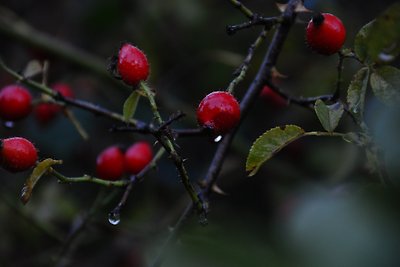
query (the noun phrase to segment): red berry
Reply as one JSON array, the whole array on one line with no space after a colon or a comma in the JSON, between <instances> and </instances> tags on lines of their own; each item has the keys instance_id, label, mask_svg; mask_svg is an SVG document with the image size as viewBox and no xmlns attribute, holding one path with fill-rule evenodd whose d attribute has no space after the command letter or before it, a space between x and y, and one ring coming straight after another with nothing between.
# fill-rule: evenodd
<instances>
[{"instance_id":1,"label":"red berry","mask_svg":"<svg viewBox=\"0 0 400 267\"><path fill-rule=\"evenodd\" d=\"M153 154L151 146L146 142L142 141L143 142L138 142L130 146L127 150L125 154L125 163L127 171L133 174L137 174L150 163L153 157Z\"/></svg>"},{"instance_id":2,"label":"red berry","mask_svg":"<svg viewBox=\"0 0 400 267\"><path fill-rule=\"evenodd\" d=\"M50 103L42 103L37 105L34 111L35 116L39 123L43 125L47 124L55 118L60 111L60 107L56 104ZM74 94L70 86L66 84L62 83L57 83L52 86L52 87L55 91L59 92L62 96L72 98L74 97Z\"/></svg>"},{"instance_id":3,"label":"red berry","mask_svg":"<svg viewBox=\"0 0 400 267\"><path fill-rule=\"evenodd\" d=\"M149 73L149 65L147 59L145 55L141 50L134 46L128 43L126 43L120 48L118 56L118 60L117 64L118 72L125 83L129 85L137 85L141 81L147 80Z\"/></svg>"},{"instance_id":4,"label":"red berry","mask_svg":"<svg viewBox=\"0 0 400 267\"><path fill-rule=\"evenodd\" d=\"M3 120L14 121L22 119L29 115L31 108L31 103L32 97L28 90L23 87L19 85L10 85L3 88L0 92L0 116Z\"/></svg>"},{"instance_id":5,"label":"red berry","mask_svg":"<svg viewBox=\"0 0 400 267\"><path fill-rule=\"evenodd\" d=\"M211 129L216 134L222 134L226 133L230 130L237 125L240 119L240 106L238 102L233 95L227 92L223 91L216 91L207 95L200 103L197 110L197 115L198 123L203 127Z\"/></svg>"},{"instance_id":6,"label":"red berry","mask_svg":"<svg viewBox=\"0 0 400 267\"><path fill-rule=\"evenodd\" d=\"M17 137L10 138L4 139L0 141L0 161L3 168L9 171L14 172L18 172L26 170L34 166L37 160L37 151L35 147L31 142L24 138Z\"/></svg>"},{"instance_id":7,"label":"red berry","mask_svg":"<svg viewBox=\"0 0 400 267\"><path fill-rule=\"evenodd\" d=\"M57 83L53 85L52 86L53 90L57 91L58 92L64 97L74 98L74 93L69 85L64 83Z\"/></svg>"},{"instance_id":8,"label":"red berry","mask_svg":"<svg viewBox=\"0 0 400 267\"><path fill-rule=\"evenodd\" d=\"M346 34L346 30L340 19L333 15L328 13L324 13L316 15L312 18L308 24L306 31L306 39L309 46L315 51L321 54L328 55L334 54L339 51L343 44L345 40Z\"/></svg>"},{"instance_id":9,"label":"red berry","mask_svg":"<svg viewBox=\"0 0 400 267\"><path fill-rule=\"evenodd\" d=\"M269 86L264 86L262 90L260 95L263 100L275 108L282 108L286 106L287 106L287 101L277 93L272 90Z\"/></svg>"},{"instance_id":10,"label":"red berry","mask_svg":"<svg viewBox=\"0 0 400 267\"><path fill-rule=\"evenodd\" d=\"M125 170L124 159L124 155L121 150L118 146L110 146L101 152L98 156L96 162L96 171L99 178L106 180L118 180L123 174Z\"/></svg>"}]
</instances>

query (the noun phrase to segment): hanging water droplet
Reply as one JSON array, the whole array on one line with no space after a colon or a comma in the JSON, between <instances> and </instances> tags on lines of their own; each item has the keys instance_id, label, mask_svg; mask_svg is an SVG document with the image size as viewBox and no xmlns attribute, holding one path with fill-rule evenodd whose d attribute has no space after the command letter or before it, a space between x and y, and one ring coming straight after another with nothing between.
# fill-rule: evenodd
<instances>
[{"instance_id":1,"label":"hanging water droplet","mask_svg":"<svg viewBox=\"0 0 400 267\"><path fill-rule=\"evenodd\" d=\"M5 120L4 125L6 128L10 128L10 129L14 127L14 122L12 121L6 121Z\"/></svg>"},{"instance_id":2,"label":"hanging water droplet","mask_svg":"<svg viewBox=\"0 0 400 267\"><path fill-rule=\"evenodd\" d=\"M358 113L358 108L356 107L352 109L352 112L356 114Z\"/></svg>"},{"instance_id":3,"label":"hanging water droplet","mask_svg":"<svg viewBox=\"0 0 400 267\"><path fill-rule=\"evenodd\" d=\"M215 144L216 143L217 143L221 141L222 139L222 135L220 135L218 136L214 139Z\"/></svg>"},{"instance_id":4,"label":"hanging water droplet","mask_svg":"<svg viewBox=\"0 0 400 267\"><path fill-rule=\"evenodd\" d=\"M108 220L110 224L114 225L118 225L120 222L120 214L115 212L110 212L109 215Z\"/></svg>"}]
</instances>

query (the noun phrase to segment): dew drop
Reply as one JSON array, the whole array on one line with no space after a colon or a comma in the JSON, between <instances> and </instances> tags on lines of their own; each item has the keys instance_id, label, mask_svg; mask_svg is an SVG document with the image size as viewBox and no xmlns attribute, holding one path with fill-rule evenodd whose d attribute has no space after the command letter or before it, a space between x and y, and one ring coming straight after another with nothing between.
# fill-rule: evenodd
<instances>
[{"instance_id":1,"label":"dew drop","mask_svg":"<svg viewBox=\"0 0 400 267\"><path fill-rule=\"evenodd\" d=\"M216 143L217 143L221 141L222 139L222 135L220 135L218 136L214 139L215 144Z\"/></svg>"},{"instance_id":2,"label":"dew drop","mask_svg":"<svg viewBox=\"0 0 400 267\"><path fill-rule=\"evenodd\" d=\"M5 120L4 125L6 128L10 128L10 129L14 127L14 122L12 121L6 121Z\"/></svg>"},{"instance_id":3,"label":"dew drop","mask_svg":"<svg viewBox=\"0 0 400 267\"><path fill-rule=\"evenodd\" d=\"M108 220L110 224L114 225L118 225L120 222L120 215L119 213L111 212L109 214Z\"/></svg>"}]
</instances>

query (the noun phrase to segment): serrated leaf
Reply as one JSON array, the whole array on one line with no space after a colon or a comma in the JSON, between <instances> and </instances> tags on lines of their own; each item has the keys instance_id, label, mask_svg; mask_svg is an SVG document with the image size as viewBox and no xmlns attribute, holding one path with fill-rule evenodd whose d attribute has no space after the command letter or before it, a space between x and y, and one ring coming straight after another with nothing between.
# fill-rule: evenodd
<instances>
[{"instance_id":1,"label":"serrated leaf","mask_svg":"<svg viewBox=\"0 0 400 267\"><path fill-rule=\"evenodd\" d=\"M32 172L30 176L26 181L21 191L21 196L20 198L24 205L30 200L32 193L34 187L41 177L48 171L51 166L58 164L62 164L62 160L56 160L48 158L38 163Z\"/></svg>"},{"instance_id":2,"label":"serrated leaf","mask_svg":"<svg viewBox=\"0 0 400 267\"><path fill-rule=\"evenodd\" d=\"M382 66L374 70L374 71L371 75L370 83L374 93L377 97L379 99L384 103L390 106L394 106L400 104L400 70L394 67L390 66Z\"/></svg>"},{"instance_id":3,"label":"serrated leaf","mask_svg":"<svg viewBox=\"0 0 400 267\"><path fill-rule=\"evenodd\" d=\"M333 132L336 127L337 127L340 120L343 114L344 110L344 109L343 105L339 102L335 103L331 105L327 105L320 99L316 101L314 108L318 118L320 121L324 129L329 132Z\"/></svg>"},{"instance_id":4,"label":"serrated leaf","mask_svg":"<svg viewBox=\"0 0 400 267\"><path fill-rule=\"evenodd\" d=\"M278 127L271 129L267 131L256 140L253 144L249 152L246 163L246 171L250 172L249 176L255 175L260 167L264 163L268 160L275 154L288 144L293 141L300 137L304 134L304 130L296 125L287 125L283 127Z\"/></svg>"},{"instance_id":5,"label":"serrated leaf","mask_svg":"<svg viewBox=\"0 0 400 267\"><path fill-rule=\"evenodd\" d=\"M134 115L135 112L141 95L136 90L131 93L124 103L123 108L123 115L124 119L126 122L130 120Z\"/></svg>"},{"instance_id":6,"label":"serrated leaf","mask_svg":"<svg viewBox=\"0 0 400 267\"><path fill-rule=\"evenodd\" d=\"M357 55L362 61L366 62L370 61L375 62L385 62L393 60L400 52L400 3L395 3L387 9L373 21L364 26L356 36L355 45L355 51Z\"/></svg>"},{"instance_id":7,"label":"serrated leaf","mask_svg":"<svg viewBox=\"0 0 400 267\"><path fill-rule=\"evenodd\" d=\"M39 61L35 60L29 61L25 68L22 74L23 77L26 78L30 78L35 76L36 75L40 74L43 70L43 68Z\"/></svg>"},{"instance_id":8,"label":"serrated leaf","mask_svg":"<svg viewBox=\"0 0 400 267\"><path fill-rule=\"evenodd\" d=\"M362 119L364 111L364 107L366 90L368 85L369 73L369 68L366 67L361 69L354 75L352 80L348 88L347 95L347 99L348 107L351 113L358 119Z\"/></svg>"}]
</instances>

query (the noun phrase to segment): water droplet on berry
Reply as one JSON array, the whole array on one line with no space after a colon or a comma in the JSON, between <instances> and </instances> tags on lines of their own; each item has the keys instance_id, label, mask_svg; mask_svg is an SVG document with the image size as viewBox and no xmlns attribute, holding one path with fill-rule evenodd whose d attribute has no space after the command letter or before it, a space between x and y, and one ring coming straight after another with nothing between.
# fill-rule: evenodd
<instances>
[{"instance_id":1,"label":"water droplet on berry","mask_svg":"<svg viewBox=\"0 0 400 267\"><path fill-rule=\"evenodd\" d=\"M4 122L4 126L7 128L11 128L10 129L14 127L14 125L15 125L13 121L8 121Z\"/></svg>"},{"instance_id":2,"label":"water droplet on berry","mask_svg":"<svg viewBox=\"0 0 400 267\"><path fill-rule=\"evenodd\" d=\"M221 136L223 135L220 135L218 136L214 139L215 144L216 143L217 143L221 141L223 137Z\"/></svg>"},{"instance_id":3,"label":"water droplet on berry","mask_svg":"<svg viewBox=\"0 0 400 267\"><path fill-rule=\"evenodd\" d=\"M119 224L121 220L120 219L120 214L115 212L110 212L109 215L108 219L109 223L113 225L117 225Z\"/></svg>"}]
</instances>

